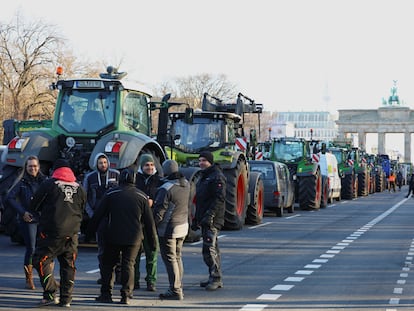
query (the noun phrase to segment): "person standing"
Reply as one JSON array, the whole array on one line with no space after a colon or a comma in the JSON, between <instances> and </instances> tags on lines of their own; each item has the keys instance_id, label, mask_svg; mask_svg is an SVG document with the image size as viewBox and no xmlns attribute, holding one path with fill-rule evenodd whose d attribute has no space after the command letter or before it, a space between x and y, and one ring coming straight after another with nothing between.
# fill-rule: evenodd
<instances>
[{"instance_id":1,"label":"person standing","mask_svg":"<svg viewBox=\"0 0 414 311\"><path fill-rule=\"evenodd\" d=\"M20 230L23 236L24 242L26 248L24 258L24 269L26 281L25 287L34 291L35 287L33 280L33 261L32 263L33 254L35 250L39 216L38 213L32 212L29 211L31 200L34 194L38 189L40 185L46 178L40 171L40 164L38 158L35 156L29 156L25 163L25 169L21 178L11 189L6 198L6 204L15 209L18 216L18 222Z\"/></svg>"},{"instance_id":2,"label":"person standing","mask_svg":"<svg viewBox=\"0 0 414 311\"><path fill-rule=\"evenodd\" d=\"M140 163L136 179L136 184L137 188L143 191L148 197L149 208L152 208L156 192L158 188L162 183L155 166L154 159L151 154L142 154L140 157ZM157 269L157 264L158 248L152 249L148 243L146 236L144 231L143 247L138 252L135 264L135 272L134 289L140 289L140 259L143 250L145 252L146 262L146 272L147 274L145 279L147 284L147 291L156 291Z\"/></svg>"},{"instance_id":3,"label":"person standing","mask_svg":"<svg viewBox=\"0 0 414 311\"><path fill-rule=\"evenodd\" d=\"M95 300L104 303L112 303L113 277L113 272L121 254L121 304L128 304L133 297L134 275L134 268L135 260L143 239L143 231L144 229L149 243L153 250L156 248L156 231L151 210L148 204L147 195L135 186L136 173L131 169L126 169L121 172L119 179L119 186L108 191L103 197L98 205L90 224L91 231L94 230L103 220L107 220L103 234L105 234L104 244L104 250L102 256L102 267L101 274L102 278L101 293Z\"/></svg>"},{"instance_id":4,"label":"person standing","mask_svg":"<svg viewBox=\"0 0 414 311\"><path fill-rule=\"evenodd\" d=\"M203 259L209 270L209 277L207 281L200 282L200 286L210 291L223 287L220 250L218 244L218 235L220 230L224 224L225 202L226 190L226 180L219 166L214 163L214 158L212 153L208 151L202 151L199 156L199 163L201 170L201 175L196 185L196 209L195 218L192 225L192 229L196 230L201 227L203 243L202 251L203 255Z\"/></svg>"},{"instance_id":5,"label":"person standing","mask_svg":"<svg viewBox=\"0 0 414 311\"><path fill-rule=\"evenodd\" d=\"M399 191L401 191L402 184L403 180L403 176L401 171L398 171L396 177L396 183L398 187Z\"/></svg>"},{"instance_id":6,"label":"person standing","mask_svg":"<svg viewBox=\"0 0 414 311\"><path fill-rule=\"evenodd\" d=\"M53 265L54 259L58 259L60 266L60 297L59 305L65 307L70 307L75 279L75 261L77 257L78 249L78 233L80 229L83 214L86 203L86 193L80 184L76 182L76 178L67 161L59 158L54 165L54 170L52 176L41 184L37 192L35 193L31 202L31 210L40 213L39 222L39 236L37 240L37 244L33 258L33 264L38 272L43 289L43 298L40 303L41 306L55 304L55 297L58 285L54 278Z\"/></svg>"},{"instance_id":7,"label":"person standing","mask_svg":"<svg viewBox=\"0 0 414 311\"><path fill-rule=\"evenodd\" d=\"M107 156L103 153L98 153L95 158L95 170L86 175L83 185L87 193L87 197L86 212L90 220L93 216L97 205L99 201L108 190L118 185L118 182L120 171L110 168L110 162ZM99 267L101 270L101 265L104 242L103 228L105 224L104 220L101 225L97 227L96 237L98 248L98 256ZM118 266L116 270L116 283L120 283L120 267ZM96 282L100 285L101 278Z\"/></svg>"},{"instance_id":8,"label":"person standing","mask_svg":"<svg viewBox=\"0 0 414 311\"><path fill-rule=\"evenodd\" d=\"M390 193L392 189L393 192L396 192L396 187L395 185L396 177L394 173L395 172L391 172L388 179L389 185L389 191Z\"/></svg>"},{"instance_id":9,"label":"person standing","mask_svg":"<svg viewBox=\"0 0 414 311\"><path fill-rule=\"evenodd\" d=\"M169 289L158 296L162 299L182 300L184 296L182 282L184 270L182 259L182 249L185 238L188 232L188 205L190 193L190 185L184 176L179 172L177 162L173 160L165 160L162 166L165 178L164 183L157 191L153 209L154 219L157 229L160 246L161 256L165 265L169 281Z\"/></svg>"},{"instance_id":10,"label":"person standing","mask_svg":"<svg viewBox=\"0 0 414 311\"><path fill-rule=\"evenodd\" d=\"M408 194L406 196L407 199L413 190L414 192L414 172L412 175L411 173L410 179L408 184L409 186Z\"/></svg>"}]
</instances>

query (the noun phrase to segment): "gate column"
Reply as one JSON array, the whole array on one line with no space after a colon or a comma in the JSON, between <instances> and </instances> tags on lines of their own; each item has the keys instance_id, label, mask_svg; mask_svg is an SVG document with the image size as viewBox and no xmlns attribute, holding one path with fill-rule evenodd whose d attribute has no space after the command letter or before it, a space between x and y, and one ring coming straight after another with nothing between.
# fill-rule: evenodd
<instances>
[{"instance_id":1,"label":"gate column","mask_svg":"<svg viewBox=\"0 0 414 311\"><path fill-rule=\"evenodd\" d=\"M404 162L411 162L411 133L409 132L405 132L404 137Z\"/></svg>"},{"instance_id":2,"label":"gate column","mask_svg":"<svg viewBox=\"0 0 414 311\"><path fill-rule=\"evenodd\" d=\"M366 133L362 131L358 131L358 135L359 147L364 150L366 150Z\"/></svg>"},{"instance_id":3,"label":"gate column","mask_svg":"<svg viewBox=\"0 0 414 311\"><path fill-rule=\"evenodd\" d=\"M385 154L385 132L379 132L378 135L378 153L381 154Z\"/></svg>"}]
</instances>

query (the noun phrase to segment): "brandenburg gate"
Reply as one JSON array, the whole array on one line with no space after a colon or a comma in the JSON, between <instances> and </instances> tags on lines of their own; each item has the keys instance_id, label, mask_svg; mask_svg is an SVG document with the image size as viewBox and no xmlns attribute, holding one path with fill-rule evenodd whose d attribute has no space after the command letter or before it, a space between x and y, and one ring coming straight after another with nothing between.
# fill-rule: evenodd
<instances>
[{"instance_id":1,"label":"brandenburg gate","mask_svg":"<svg viewBox=\"0 0 414 311\"><path fill-rule=\"evenodd\" d=\"M404 133L404 162L411 162L411 133L414 133L414 111L407 107L400 106L399 100L396 93L397 89L395 85L397 81L394 81L394 86L391 90L391 95L388 102L383 101L383 107L371 110L338 110L339 115L336 123L338 126L338 138L345 138L348 133L358 133L359 147L366 149L366 133L378 133L378 154L385 154L385 133Z\"/></svg>"}]
</instances>

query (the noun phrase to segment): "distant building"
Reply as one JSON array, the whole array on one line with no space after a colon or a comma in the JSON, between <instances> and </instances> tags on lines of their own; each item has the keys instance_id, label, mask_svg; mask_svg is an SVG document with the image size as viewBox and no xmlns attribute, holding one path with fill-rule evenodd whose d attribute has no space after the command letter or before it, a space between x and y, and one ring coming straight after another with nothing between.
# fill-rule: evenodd
<instances>
[{"instance_id":1,"label":"distant building","mask_svg":"<svg viewBox=\"0 0 414 311\"><path fill-rule=\"evenodd\" d=\"M330 141L337 137L338 130L335 121L335 117L334 115L324 111L318 112L278 112L271 125L272 132L271 137L280 137L280 134L287 133L291 134L293 124L293 136L300 138L311 139L311 133L313 139Z\"/></svg>"}]
</instances>

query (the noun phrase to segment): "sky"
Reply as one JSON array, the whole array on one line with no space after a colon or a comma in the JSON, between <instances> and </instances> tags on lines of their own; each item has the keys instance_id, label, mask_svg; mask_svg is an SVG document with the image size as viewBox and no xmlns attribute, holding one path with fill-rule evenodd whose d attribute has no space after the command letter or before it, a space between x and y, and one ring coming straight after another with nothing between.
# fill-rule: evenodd
<instances>
[{"instance_id":1,"label":"sky","mask_svg":"<svg viewBox=\"0 0 414 311\"><path fill-rule=\"evenodd\" d=\"M9 23L18 10L26 20L41 20L56 27L74 53L83 59L117 65L121 63L120 71L127 71L129 79L145 84L150 88L178 77L185 77L206 73L214 75L223 74L245 95L264 105L264 109L270 111L329 111L334 113L339 109L375 109L382 106L382 98L388 98L395 79L397 81L398 93L405 106L414 107L414 46L411 40L414 27L410 0L255 0L211 0L207 1L187 0L120 0L116 1L98 0L72 0L68 2L45 0L14 0L1 3L0 22Z\"/></svg>"}]
</instances>

